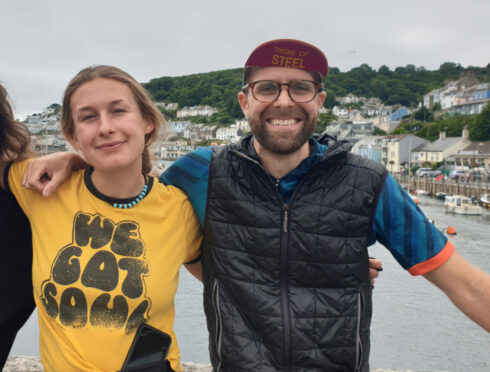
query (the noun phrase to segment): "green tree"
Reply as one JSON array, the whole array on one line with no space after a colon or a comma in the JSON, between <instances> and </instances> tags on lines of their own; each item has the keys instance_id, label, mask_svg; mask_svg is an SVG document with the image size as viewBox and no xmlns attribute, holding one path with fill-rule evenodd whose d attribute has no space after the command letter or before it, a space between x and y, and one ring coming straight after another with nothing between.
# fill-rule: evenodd
<instances>
[{"instance_id":1,"label":"green tree","mask_svg":"<svg viewBox=\"0 0 490 372\"><path fill-rule=\"evenodd\" d=\"M176 119L176 110L166 110L166 109L162 107L158 107L161 112L164 116L167 121L174 120Z\"/></svg>"},{"instance_id":2,"label":"green tree","mask_svg":"<svg viewBox=\"0 0 490 372\"><path fill-rule=\"evenodd\" d=\"M384 79L378 78L376 78L371 81L370 87L371 95L372 96L379 98L383 101L387 99L389 95L388 91L388 87Z\"/></svg>"},{"instance_id":3,"label":"green tree","mask_svg":"<svg viewBox=\"0 0 490 372\"><path fill-rule=\"evenodd\" d=\"M386 65L382 65L378 70L378 74L386 76L390 76L392 75L392 71Z\"/></svg>"},{"instance_id":4,"label":"green tree","mask_svg":"<svg viewBox=\"0 0 490 372\"><path fill-rule=\"evenodd\" d=\"M407 106L416 105L427 92L443 86L447 80L455 80L463 74L470 73L480 81L490 81L490 64L484 67L471 66L465 69L459 64L451 62L446 62L437 70L431 71L412 65L408 65L404 67L396 67L393 71L384 64L376 71L366 64L354 68L347 72L342 72L336 67L330 67L330 73L325 79L325 85L328 91L325 107L331 107L334 103L332 91L336 98L352 93L360 96L380 98L384 104L401 104ZM242 113L238 106L236 95L241 89L243 72L241 68L175 77L162 77L153 79L143 84L156 101L174 102L178 103L180 107L198 105L210 105L226 112L234 118L242 118ZM438 110L436 105L433 110Z\"/></svg>"},{"instance_id":5,"label":"green tree","mask_svg":"<svg viewBox=\"0 0 490 372\"><path fill-rule=\"evenodd\" d=\"M429 123L422 128L417 134L419 136L428 140L433 141L439 138L440 132L440 131L439 127L437 123L431 122L433 123Z\"/></svg>"},{"instance_id":6,"label":"green tree","mask_svg":"<svg viewBox=\"0 0 490 372\"><path fill-rule=\"evenodd\" d=\"M61 108L61 106L57 103L53 103L47 107L50 109L53 109L54 110L53 114L58 114L60 112Z\"/></svg>"},{"instance_id":7,"label":"green tree","mask_svg":"<svg viewBox=\"0 0 490 372\"><path fill-rule=\"evenodd\" d=\"M421 108L414 113L413 117L415 120L424 121L433 121L433 116L431 112L424 106L421 107Z\"/></svg>"},{"instance_id":8,"label":"green tree","mask_svg":"<svg viewBox=\"0 0 490 372\"><path fill-rule=\"evenodd\" d=\"M336 95L334 91L329 89L327 89L326 92L326 97L323 106L328 108L330 109L334 107L336 103Z\"/></svg>"},{"instance_id":9,"label":"green tree","mask_svg":"<svg viewBox=\"0 0 490 372\"><path fill-rule=\"evenodd\" d=\"M458 64L450 62L444 62L439 68L439 72L445 75L450 78L459 78L459 77L464 70L460 64Z\"/></svg>"},{"instance_id":10,"label":"green tree","mask_svg":"<svg viewBox=\"0 0 490 372\"><path fill-rule=\"evenodd\" d=\"M243 113L241 109L241 107L238 101L237 95L236 94L234 95L230 95L230 97L229 98L225 100L225 104L224 106L226 111L230 117L234 118L238 118L243 117Z\"/></svg>"},{"instance_id":11,"label":"green tree","mask_svg":"<svg viewBox=\"0 0 490 372\"><path fill-rule=\"evenodd\" d=\"M215 113L210 117L209 122L220 125L229 124L235 123L233 117L229 115L226 111L220 111L216 113Z\"/></svg>"},{"instance_id":12,"label":"green tree","mask_svg":"<svg viewBox=\"0 0 490 372\"><path fill-rule=\"evenodd\" d=\"M337 119L337 117L331 113L327 113L325 114L319 114L319 116L317 126L315 129L315 133L322 133L328 125L332 123L333 121Z\"/></svg>"},{"instance_id":13,"label":"green tree","mask_svg":"<svg viewBox=\"0 0 490 372\"><path fill-rule=\"evenodd\" d=\"M487 104L483 109L480 114L477 115L472 125L470 125L470 139L474 141L490 141L490 104Z\"/></svg>"}]
</instances>

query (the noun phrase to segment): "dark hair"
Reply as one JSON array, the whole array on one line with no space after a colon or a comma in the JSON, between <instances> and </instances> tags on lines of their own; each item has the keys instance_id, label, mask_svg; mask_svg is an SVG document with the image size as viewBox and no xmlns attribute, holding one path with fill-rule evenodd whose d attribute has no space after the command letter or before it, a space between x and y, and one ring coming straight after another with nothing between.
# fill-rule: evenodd
<instances>
[{"instance_id":1,"label":"dark hair","mask_svg":"<svg viewBox=\"0 0 490 372\"><path fill-rule=\"evenodd\" d=\"M112 66L98 65L86 68L80 71L70 82L65 90L62 106L61 123L61 128L66 138L73 138L74 128L74 124L71 107L71 99L76 90L84 84L97 78L113 79L126 85L131 91L143 117L148 122L153 124L154 128L152 132L145 135L145 147L142 155L143 159L143 166L142 170L145 175L149 173L152 167L150 145L157 139L160 128L168 125L163 115L153 102L149 93L130 75L121 69Z\"/></svg>"},{"instance_id":2,"label":"dark hair","mask_svg":"<svg viewBox=\"0 0 490 372\"><path fill-rule=\"evenodd\" d=\"M0 83L0 159L9 161L19 160L33 155L29 148L30 140L30 135L29 131L25 125L16 121L15 121L12 108L7 98L8 95L6 90Z\"/></svg>"}]
</instances>

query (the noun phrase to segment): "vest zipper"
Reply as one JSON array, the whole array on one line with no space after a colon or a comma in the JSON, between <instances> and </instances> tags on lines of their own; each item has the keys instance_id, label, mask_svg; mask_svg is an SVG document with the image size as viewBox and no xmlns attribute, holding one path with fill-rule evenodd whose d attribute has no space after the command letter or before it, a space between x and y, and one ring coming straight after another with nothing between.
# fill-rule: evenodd
<instances>
[{"instance_id":1,"label":"vest zipper","mask_svg":"<svg viewBox=\"0 0 490 372\"><path fill-rule=\"evenodd\" d=\"M218 357L219 359L218 366L216 371L219 372L221 369L222 358L221 353L222 328L221 321L221 317L219 305L219 288L218 281L219 280L215 279L213 284L213 288L212 295L213 296L212 301L215 312L216 329L215 338L216 345Z\"/></svg>"},{"instance_id":2,"label":"vest zipper","mask_svg":"<svg viewBox=\"0 0 490 372\"><path fill-rule=\"evenodd\" d=\"M362 292L359 292L357 296L357 314L356 337L356 363L355 372L360 372L362 363L363 353L362 344L360 334L360 328L361 318L363 311L362 306L363 308L363 303Z\"/></svg>"},{"instance_id":3,"label":"vest zipper","mask_svg":"<svg viewBox=\"0 0 490 372\"><path fill-rule=\"evenodd\" d=\"M280 180L273 178L267 170L256 160L240 152L235 150L234 154L253 163L263 170L266 175L268 175L271 182L276 189L279 202L283 204L282 211L283 224L281 235L280 279L281 291L280 289L283 324L283 346L284 344L283 356L284 372L291 372L291 331L288 292L289 292L288 274L288 243L289 229L288 225L289 221L288 205L285 205L280 195L279 188ZM289 202L289 207L291 207L296 195L300 189L304 182L306 177L303 177L299 183L297 184ZM323 159L325 160L329 159L339 154L337 149ZM320 162L309 171L311 172L319 166Z\"/></svg>"},{"instance_id":4,"label":"vest zipper","mask_svg":"<svg viewBox=\"0 0 490 372\"><path fill-rule=\"evenodd\" d=\"M287 372L291 370L291 337L289 303L288 294L289 290L288 279L288 205L283 205L283 231L281 235L281 257L280 261L281 273L281 301L284 337L283 341L284 349L283 354L284 352L284 371Z\"/></svg>"}]
</instances>

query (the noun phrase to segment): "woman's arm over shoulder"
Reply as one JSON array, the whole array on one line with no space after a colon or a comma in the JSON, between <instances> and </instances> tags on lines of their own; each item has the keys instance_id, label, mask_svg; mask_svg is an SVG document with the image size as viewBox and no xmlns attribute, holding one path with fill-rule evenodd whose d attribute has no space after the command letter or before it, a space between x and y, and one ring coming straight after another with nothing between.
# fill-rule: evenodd
<instances>
[{"instance_id":1,"label":"woman's arm over shoulder","mask_svg":"<svg viewBox=\"0 0 490 372\"><path fill-rule=\"evenodd\" d=\"M48 197L69 177L72 171L88 167L88 165L82 157L76 153L66 152L60 152L33 159L25 170L22 181L22 185L28 189L40 192L43 196Z\"/></svg>"}]
</instances>

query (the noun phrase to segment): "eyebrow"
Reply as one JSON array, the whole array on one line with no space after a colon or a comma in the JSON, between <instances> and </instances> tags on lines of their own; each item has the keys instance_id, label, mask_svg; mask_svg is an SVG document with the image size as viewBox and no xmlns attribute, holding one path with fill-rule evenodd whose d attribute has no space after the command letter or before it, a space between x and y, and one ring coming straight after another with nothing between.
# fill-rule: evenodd
<instances>
[{"instance_id":1,"label":"eyebrow","mask_svg":"<svg viewBox=\"0 0 490 372\"><path fill-rule=\"evenodd\" d=\"M76 112L89 111L90 111L94 109L92 106L88 105L89 106L85 106L76 109ZM121 103L123 103L125 102L124 99L120 99L112 101L110 103L111 106Z\"/></svg>"}]
</instances>

